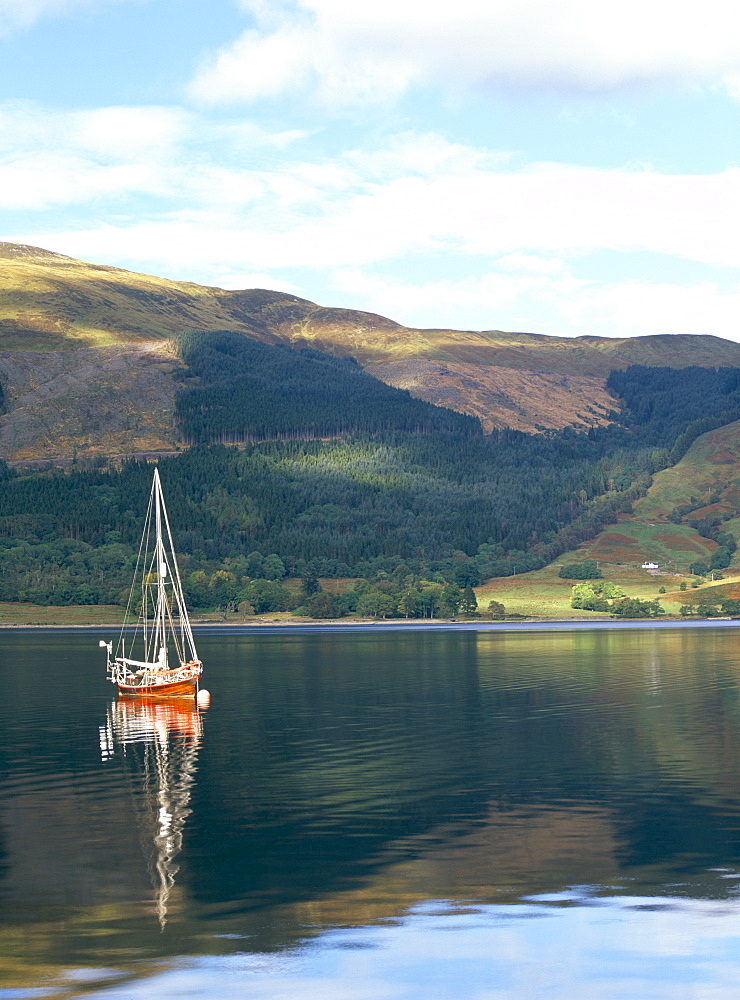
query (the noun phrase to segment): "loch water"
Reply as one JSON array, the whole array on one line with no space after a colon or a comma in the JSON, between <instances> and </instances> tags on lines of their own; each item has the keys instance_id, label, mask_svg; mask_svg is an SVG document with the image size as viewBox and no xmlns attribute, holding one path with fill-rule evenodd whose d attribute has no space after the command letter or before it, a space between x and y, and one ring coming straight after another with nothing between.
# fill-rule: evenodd
<instances>
[{"instance_id":1,"label":"loch water","mask_svg":"<svg viewBox=\"0 0 740 1000\"><path fill-rule=\"evenodd\" d=\"M104 676L103 630L4 630L0 639L0 1000L93 996L115 1000L243 998L258 1000L527 1000L695 1000L735 998L740 974L740 628L726 627L387 629L216 628L197 635L213 703L204 713L180 705L118 702Z\"/></svg>"}]
</instances>

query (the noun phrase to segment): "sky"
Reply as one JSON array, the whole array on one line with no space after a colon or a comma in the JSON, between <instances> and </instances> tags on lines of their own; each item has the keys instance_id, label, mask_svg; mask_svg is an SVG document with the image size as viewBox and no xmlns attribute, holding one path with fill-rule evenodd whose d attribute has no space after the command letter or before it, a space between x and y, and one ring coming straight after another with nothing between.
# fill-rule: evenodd
<instances>
[{"instance_id":1,"label":"sky","mask_svg":"<svg viewBox=\"0 0 740 1000\"><path fill-rule=\"evenodd\" d=\"M740 4L726 0L445 0L375 0L366 6L344 0L0 0L0 237L95 262L224 288L277 288L325 305L370 310L410 326L524 331L571 337L703 333L740 341Z\"/></svg>"}]
</instances>

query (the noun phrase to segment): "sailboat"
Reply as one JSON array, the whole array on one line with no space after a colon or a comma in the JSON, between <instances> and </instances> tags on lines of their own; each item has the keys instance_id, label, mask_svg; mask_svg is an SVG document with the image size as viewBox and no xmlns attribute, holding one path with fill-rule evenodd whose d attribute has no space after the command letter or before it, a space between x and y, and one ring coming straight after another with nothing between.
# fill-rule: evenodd
<instances>
[{"instance_id":1,"label":"sailboat","mask_svg":"<svg viewBox=\"0 0 740 1000\"><path fill-rule=\"evenodd\" d=\"M158 470L155 468L150 497L125 620L134 601L141 601L141 611L136 628L132 630L122 627L115 653L112 642L100 641L99 645L107 649L107 674L122 696L150 698L197 698L199 681L203 668L197 653L185 602Z\"/></svg>"}]
</instances>

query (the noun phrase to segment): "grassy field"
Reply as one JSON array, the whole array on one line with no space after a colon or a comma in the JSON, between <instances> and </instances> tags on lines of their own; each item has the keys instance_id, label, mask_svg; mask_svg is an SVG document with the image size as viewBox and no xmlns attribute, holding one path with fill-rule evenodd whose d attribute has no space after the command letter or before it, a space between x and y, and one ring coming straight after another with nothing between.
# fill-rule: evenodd
<instances>
[{"instance_id":1,"label":"grassy field","mask_svg":"<svg viewBox=\"0 0 740 1000\"><path fill-rule=\"evenodd\" d=\"M601 620L608 616L603 613L571 609L570 604L571 588L577 581L558 578L560 564L554 564L541 570L515 577L492 579L476 590L481 614L485 617L488 601L495 600L504 604L507 613L529 617ZM725 571L725 580L714 582L709 579L695 587L696 578L690 575L669 572L654 574L639 568L613 564L600 563L603 578L620 586L626 596L652 601L657 599L668 616L679 616L681 604L699 604L703 601L718 602L725 598L740 598L740 571ZM686 583L686 590L679 589L682 582ZM666 591L665 595L660 593L662 586Z\"/></svg>"},{"instance_id":2,"label":"grassy field","mask_svg":"<svg viewBox=\"0 0 740 1000\"><path fill-rule=\"evenodd\" d=\"M20 603L0 602L0 624L11 625L77 625L120 624L123 618L123 609L119 606L61 606L51 607Z\"/></svg>"},{"instance_id":3,"label":"grassy field","mask_svg":"<svg viewBox=\"0 0 740 1000\"><path fill-rule=\"evenodd\" d=\"M740 506L740 422L734 422L699 437L677 465L658 474L647 496L636 503L635 514L644 519L658 519L666 516L675 505L686 502L692 497L700 499L715 491L720 494L718 501L711 505L699 506L691 516L736 512Z\"/></svg>"},{"instance_id":4,"label":"grassy field","mask_svg":"<svg viewBox=\"0 0 740 1000\"><path fill-rule=\"evenodd\" d=\"M487 607L491 599L503 603L508 616L551 619L584 619L603 620L609 616L603 613L575 610L570 607L571 590L575 581L558 577L562 560L541 570L512 577L489 580L476 589L480 620L487 620ZM601 563L603 578L619 585L627 596L650 600L658 599L668 616L678 616L681 605L740 597L740 571L726 571L724 580L716 582L708 580L696 589L693 585L695 578L687 574L663 573L656 575L635 567ZM118 606L90 606L48 607L26 604L0 602L0 625L64 625L68 626L120 624L124 611ZM200 612L192 616L193 624L257 624L261 623L302 624L289 612L275 612L247 617L235 613L225 616L216 612ZM352 586L353 580L321 580L326 592L340 592ZM349 623L358 618L351 616L341 620ZM681 581L686 583L687 590L680 591ZM659 593L661 587L665 587L666 594Z\"/></svg>"},{"instance_id":5,"label":"grassy field","mask_svg":"<svg viewBox=\"0 0 740 1000\"><path fill-rule=\"evenodd\" d=\"M530 617L547 617L569 619L593 618L598 621L606 616L602 613L572 609L570 605L572 587L578 581L562 579L557 575L564 560L537 571L510 577L491 580L476 589L480 612L485 615L489 601L494 600L503 603L508 613ZM670 601L674 591L678 595L681 578L673 575L655 576L643 570L627 566L601 563L602 578L620 586L626 595L652 601L659 598L667 614L677 613L678 606ZM658 593L661 587L665 587L667 592L664 596Z\"/></svg>"},{"instance_id":6,"label":"grassy field","mask_svg":"<svg viewBox=\"0 0 740 1000\"><path fill-rule=\"evenodd\" d=\"M644 561L657 562L661 568L671 572L687 572L690 564L696 561L709 562L717 544L703 537L686 525L675 525L668 522L646 522L637 516L621 519L617 525L601 533L591 542L581 546L573 556L566 558L566 562L576 562L588 559L637 567Z\"/></svg>"}]
</instances>

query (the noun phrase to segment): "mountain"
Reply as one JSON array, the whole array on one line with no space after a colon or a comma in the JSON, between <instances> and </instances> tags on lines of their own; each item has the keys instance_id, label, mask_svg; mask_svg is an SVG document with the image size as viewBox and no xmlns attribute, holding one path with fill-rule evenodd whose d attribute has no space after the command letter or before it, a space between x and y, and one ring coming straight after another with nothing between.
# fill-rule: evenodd
<instances>
[{"instance_id":1,"label":"mountain","mask_svg":"<svg viewBox=\"0 0 740 1000\"><path fill-rule=\"evenodd\" d=\"M245 605L261 611L290 610L299 598L280 584L281 577L364 578L358 589L334 593L332 608L375 615L419 615L471 606L470 588L483 580L552 572L552 562L575 550L609 564L655 561L685 573L696 561L715 571L730 568L738 553L738 452L735 442L740 420L740 345L709 336L570 340L533 334L409 329L375 314L322 307L303 298L264 290L225 291L102 267L28 247L5 244L0 265L0 454L21 467L0 466L0 600L56 605L112 603L125 599L151 476L147 463L104 460L154 452L176 455L159 463L178 536L190 604L202 608ZM72 465L68 473L23 465Z\"/></svg>"},{"instance_id":2,"label":"mountain","mask_svg":"<svg viewBox=\"0 0 740 1000\"><path fill-rule=\"evenodd\" d=\"M175 396L186 369L173 347L173 337L194 330L234 332L270 344L310 347L339 357L352 356L371 374L390 385L405 389L420 399L478 417L485 431L502 426L522 430L603 425L616 404L604 385L609 372L635 364L681 367L740 365L740 345L709 335L609 339L592 336L572 339L525 333L409 328L374 313L325 307L290 294L258 289L232 291L160 278L78 260L38 248L0 242L0 380L6 412L0 418L0 457L18 460L70 457L73 453L110 454L179 449L175 423Z\"/></svg>"}]
</instances>

